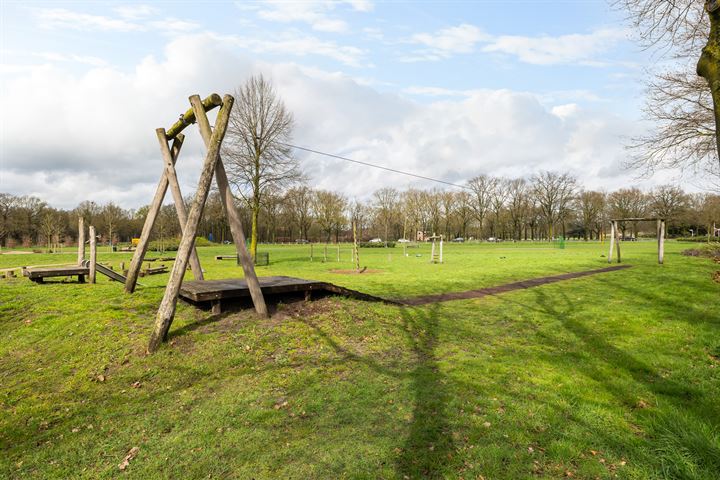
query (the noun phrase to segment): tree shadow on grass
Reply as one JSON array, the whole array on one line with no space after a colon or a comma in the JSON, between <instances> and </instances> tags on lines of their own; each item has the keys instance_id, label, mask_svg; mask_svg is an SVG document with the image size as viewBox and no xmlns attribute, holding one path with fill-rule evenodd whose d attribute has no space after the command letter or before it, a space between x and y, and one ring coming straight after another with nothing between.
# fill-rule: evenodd
<instances>
[{"instance_id":1,"label":"tree shadow on grass","mask_svg":"<svg viewBox=\"0 0 720 480\"><path fill-rule=\"evenodd\" d=\"M443 478L452 453L455 449L448 419L447 406L449 395L446 384L439 367L435 351L438 343L438 306L422 308L397 308L399 313L406 339L414 358L414 364L408 373L387 368L380 362L370 356L358 355L342 345L318 325L306 319L302 321L312 328L317 335L345 359L362 363L379 373L404 380L409 380L414 399L408 435L396 461L396 470L400 478Z\"/></svg>"},{"instance_id":2,"label":"tree shadow on grass","mask_svg":"<svg viewBox=\"0 0 720 480\"><path fill-rule=\"evenodd\" d=\"M597 332L575 317L573 303L566 293L540 288L532 291L536 301L524 304L504 295L502 300L545 315L559 322L565 330L571 332L576 341L563 344L567 355L545 355L546 361L560 364L560 368L567 368L568 356L575 355L579 358L572 368L601 385L632 413L631 419L642 424L646 444L642 450L643 460L664 478L715 478L720 468L720 416L714 400L707 399L705 393L694 386L672 380L627 351L608 342L602 333ZM559 338L538 330L535 335L550 347L558 348ZM626 448L614 438L599 432L614 449L620 456ZM629 384L617 375L609 375L608 370L629 375L633 382ZM568 420L583 424L574 413ZM644 392L650 393L654 398L641 399ZM647 301L653 301L652 295L645 295ZM590 355L593 359L587 362L586 355ZM587 424L588 430L594 429Z\"/></svg>"}]
</instances>

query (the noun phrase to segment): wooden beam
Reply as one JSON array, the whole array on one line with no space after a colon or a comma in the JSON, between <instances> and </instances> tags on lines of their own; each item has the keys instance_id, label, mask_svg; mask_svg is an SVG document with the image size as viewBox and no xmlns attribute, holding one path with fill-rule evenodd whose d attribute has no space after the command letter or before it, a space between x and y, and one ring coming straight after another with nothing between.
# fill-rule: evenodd
<instances>
[{"instance_id":1,"label":"wooden beam","mask_svg":"<svg viewBox=\"0 0 720 480\"><path fill-rule=\"evenodd\" d=\"M615 237L615 221L611 221L610 243L609 248L608 259L608 263L611 263L612 261L614 247Z\"/></svg>"},{"instance_id":2,"label":"wooden beam","mask_svg":"<svg viewBox=\"0 0 720 480\"><path fill-rule=\"evenodd\" d=\"M78 225L78 255L77 262L80 266L84 260L85 250L85 239L84 218L79 216Z\"/></svg>"},{"instance_id":3,"label":"wooden beam","mask_svg":"<svg viewBox=\"0 0 720 480\"><path fill-rule=\"evenodd\" d=\"M124 289L126 293L133 293L135 289L137 281L144 257L150 242L150 236L156 220L161 208L169 183L164 170L163 169L154 197L147 214L140 238L129 267ZM171 152L174 160L177 161L184 139L184 135L180 134L174 139Z\"/></svg>"},{"instance_id":4,"label":"wooden beam","mask_svg":"<svg viewBox=\"0 0 720 480\"><path fill-rule=\"evenodd\" d=\"M156 131L164 163L165 173L174 202L176 211L180 225L181 233L183 232L187 221L187 211L185 202L182 196L174 165L177 159L173 156L166 138L166 134L164 128L158 128ZM194 277L197 280L204 280L204 276L194 243L190 258L190 267Z\"/></svg>"},{"instance_id":5,"label":"wooden beam","mask_svg":"<svg viewBox=\"0 0 720 480\"><path fill-rule=\"evenodd\" d=\"M196 122L196 114L193 108L189 108L184 114L180 116L180 119L167 130L166 134L168 140L172 140L188 126ZM210 111L215 108L222 105L222 98L217 94L211 94L201 102L203 107L203 111L206 112Z\"/></svg>"},{"instance_id":6,"label":"wooden beam","mask_svg":"<svg viewBox=\"0 0 720 480\"><path fill-rule=\"evenodd\" d=\"M166 289L156 317L154 328L148 346L148 353L156 351L166 336L174 317L179 292L183 279L206 200L209 193L213 177L220 155L221 146L227 129L230 113L234 100L232 96L226 95L223 100L223 104L217 116L215 128L210 140L198 186L192 206L189 212L185 230L180 243Z\"/></svg>"},{"instance_id":7,"label":"wooden beam","mask_svg":"<svg viewBox=\"0 0 720 480\"><path fill-rule=\"evenodd\" d=\"M240 216L235 204L221 156L219 157L215 171L215 177L218 188L223 209L229 222L231 233L250 292L253 303L257 314L263 317L269 317L267 308L254 267L254 262L247 249L244 233ZM196 95L189 98L195 111L199 129L205 145L209 148L212 135L212 129L206 115L201 110L200 98Z\"/></svg>"},{"instance_id":8,"label":"wooden beam","mask_svg":"<svg viewBox=\"0 0 720 480\"><path fill-rule=\"evenodd\" d=\"M89 226L90 253L89 272L89 283L93 284L96 283L96 264L97 256L96 231L94 226Z\"/></svg>"}]
</instances>

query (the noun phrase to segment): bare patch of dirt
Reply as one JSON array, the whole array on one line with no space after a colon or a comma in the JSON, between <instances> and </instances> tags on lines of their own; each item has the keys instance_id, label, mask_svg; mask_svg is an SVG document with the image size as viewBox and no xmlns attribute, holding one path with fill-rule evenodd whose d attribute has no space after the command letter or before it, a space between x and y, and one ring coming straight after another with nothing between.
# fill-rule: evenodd
<instances>
[{"instance_id":1,"label":"bare patch of dirt","mask_svg":"<svg viewBox=\"0 0 720 480\"><path fill-rule=\"evenodd\" d=\"M360 274L373 274L382 273L384 270L372 269L362 269L359 271L352 269L335 269L330 271L330 273L341 274L355 275Z\"/></svg>"}]
</instances>

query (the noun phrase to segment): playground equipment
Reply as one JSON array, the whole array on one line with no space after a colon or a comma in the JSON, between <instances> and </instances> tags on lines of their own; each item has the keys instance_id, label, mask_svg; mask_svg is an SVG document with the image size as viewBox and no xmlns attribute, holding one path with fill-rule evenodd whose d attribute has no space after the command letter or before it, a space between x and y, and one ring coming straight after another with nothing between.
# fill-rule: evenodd
<instances>
[{"instance_id":1,"label":"playground equipment","mask_svg":"<svg viewBox=\"0 0 720 480\"><path fill-rule=\"evenodd\" d=\"M610 245L608 257L608 263L612 263L613 247L616 247L617 259L617 263L621 263L621 254L620 245L621 241L620 234L620 230L617 223L629 221L631 222L648 221L656 221L657 225L658 259L658 264L663 264L664 260L665 224L665 218L649 217L640 217L638 218L630 218L612 219L610 220L611 224Z\"/></svg>"},{"instance_id":2,"label":"playground equipment","mask_svg":"<svg viewBox=\"0 0 720 480\"><path fill-rule=\"evenodd\" d=\"M267 316L268 312L252 260L247 250L239 213L235 207L227 176L220 154L234 100L232 96L226 95L222 98L215 93L202 100L197 94L189 98L191 106L169 130L158 128L156 132L164 162L164 168L131 262L124 290L130 294L134 291L141 265L149 243L149 238L168 188L170 188L181 225L182 237L164 295L157 313L155 324L148 346L148 352L154 352L165 339L173 319L188 262L197 282L204 280L198 257L194 247L194 242L213 178L215 178L224 212L229 222L232 236L244 271L246 284L257 313L262 316ZM200 179L190 211L187 212L179 186L175 167L184 139L182 132L187 126L196 122L207 150ZM220 106L213 130L206 113Z\"/></svg>"},{"instance_id":3,"label":"playground equipment","mask_svg":"<svg viewBox=\"0 0 720 480\"><path fill-rule=\"evenodd\" d=\"M443 235L433 235L427 239L432 240L431 255L430 263L438 263L443 264ZM436 246L436 242L439 244Z\"/></svg>"}]
</instances>

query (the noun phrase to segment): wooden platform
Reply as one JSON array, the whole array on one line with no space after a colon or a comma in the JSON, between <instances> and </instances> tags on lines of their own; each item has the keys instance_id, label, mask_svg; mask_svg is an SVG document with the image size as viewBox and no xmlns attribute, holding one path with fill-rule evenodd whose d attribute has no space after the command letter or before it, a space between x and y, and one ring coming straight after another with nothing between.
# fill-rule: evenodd
<instances>
[{"instance_id":1,"label":"wooden platform","mask_svg":"<svg viewBox=\"0 0 720 480\"><path fill-rule=\"evenodd\" d=\"M89 274L89 268L81 266L62 266L58 267L32 267L23 269L23 275L27 277L32 281L39 283L43 282L44 278L55 277L78 276L78 283L84 283L85 279L85 276Z\"/></svg>"},{"instance_id":2,"label":"wooden platform","mask_svg":"<svg viewBox=\"0 0 720 480\"><path fill-rule=\"evenodd\" d=\"M390 303L396 303L325 282L284 276L273 276L271 277L259 277L260 286L263 294L266 298L286 294L304 293L306 299L310 299L314 292L336 294L367 301L380 301ZM242 299L251 297L245 279L224 279L222 280L184 281L179 293L180 298L197 303L211 302L214 313L220 313L220 300Z\"/></svg>"}]
</instances>

